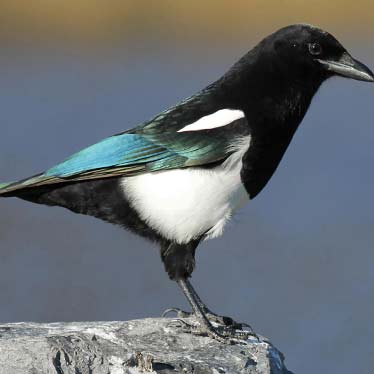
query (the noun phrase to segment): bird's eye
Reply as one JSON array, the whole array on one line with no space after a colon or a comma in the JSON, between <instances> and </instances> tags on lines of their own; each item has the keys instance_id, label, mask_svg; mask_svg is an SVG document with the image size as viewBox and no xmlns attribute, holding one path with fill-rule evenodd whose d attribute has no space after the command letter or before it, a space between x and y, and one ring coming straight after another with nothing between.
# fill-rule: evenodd
<instances>
[{"instance_id":1,"label":"bird's eye","mask_svg":"<svg viewBox=\"0 0 374 374\"><path fill-rule=\"evenodd\" d=\"M310 54L315 55L320 55L322 52L322 48L320 44L318 43L310 43L309 42L308 47Z\"/></svg>"}]
</instances>

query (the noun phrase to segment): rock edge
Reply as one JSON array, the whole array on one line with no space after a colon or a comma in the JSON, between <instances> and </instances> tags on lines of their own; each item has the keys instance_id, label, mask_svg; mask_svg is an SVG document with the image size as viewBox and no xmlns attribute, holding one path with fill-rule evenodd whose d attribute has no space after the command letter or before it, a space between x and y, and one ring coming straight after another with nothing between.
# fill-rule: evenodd
<instances>
[{"instance_id":1,"label":"rock edge","mask_svg":"<svg viewBox=\"0 0 374 374\"><path fill-rule=\"evenodd\" d=\"M293 374L285 368L283 355L265 337L251 338L233 345L219 343L211 338L185 333L167 318L151 318L122 322L83 322L61 323L16 323L0 325L0 374L133 374L148 373L173 374L177 373L190 374L239 374L243 373L270 374Z\"/></svg>"}]
</instances>

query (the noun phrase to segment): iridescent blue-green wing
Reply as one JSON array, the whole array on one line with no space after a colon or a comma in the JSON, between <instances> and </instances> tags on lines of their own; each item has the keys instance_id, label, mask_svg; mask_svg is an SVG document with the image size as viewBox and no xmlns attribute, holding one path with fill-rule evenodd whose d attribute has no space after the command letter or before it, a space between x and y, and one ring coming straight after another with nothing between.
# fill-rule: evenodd
<instances>
[{"instance_id":1,"label":"iridescent blue-green wing","mask_svg":"<svg viewBox=\"0 0 374 374\"><path fill-rule=\"evenodd\" d=\"M133 129L103 140L77 153L41 174L23 181L9 184L0 187L0 195L16 189L70 181L76 181L117 176L129 176L149 172L179 168L208 165L226 159L230 153L230 146L233 141L231 134L246 135L248 130L244 118L236 119L226 126L190 131L180 131L203 117L211 115L212 109L205 105L203 109L183 113L185 109L176 107Z\"/></svg>"},{"instance_id":2,"label":"iridescent blue-green wing","mask_svg":"<svg viewBox=\"0 0 374 374\"><path fill-rule=\"evenodd\" d=\"M63 162L46 171L43 175L49 177L83 179L117 175L132 175L147 172L203 165L213 163L226 158L230 152L230 145L232 141L228 133L222 129L212 129L195 132L175 132L153 133L136 130L110 137L73 155Z\"/></svg>"}]
</instances>

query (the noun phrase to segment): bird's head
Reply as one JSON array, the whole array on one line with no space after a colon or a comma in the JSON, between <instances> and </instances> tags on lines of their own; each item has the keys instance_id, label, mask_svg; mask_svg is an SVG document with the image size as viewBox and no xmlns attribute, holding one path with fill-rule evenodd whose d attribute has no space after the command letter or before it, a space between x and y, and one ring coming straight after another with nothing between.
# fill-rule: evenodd
<instances>
[{"instance_id":1,"label":"bird's head","mask_svg":"<svg viewBox=\"0 0 374 374\"><path fill-rule=\"evenodd\" d=\"M336 75L363 81L374 82L374 74L370 69L360 62L354 59L340 43L329 33L313 26L304 24L296 24L281 29L264 39L257 47L259 54L271 65L270 68L280 71L284 74L305 80L310 78L321 82L330 77Z\"/></svg>"}]
</instances>

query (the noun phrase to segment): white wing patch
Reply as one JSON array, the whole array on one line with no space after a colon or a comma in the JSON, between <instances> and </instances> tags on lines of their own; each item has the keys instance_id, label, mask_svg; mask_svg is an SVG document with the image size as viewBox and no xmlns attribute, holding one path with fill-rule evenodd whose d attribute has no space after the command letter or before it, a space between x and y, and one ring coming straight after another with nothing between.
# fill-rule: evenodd
<instances>
[{"instance_id":1,"label":"white wing patch","mask_svg":"<svg viewBox=\"0 0 374 374\"><path fill-rule=\"evenodd\" d=\"M228 109L221 109L209 115L203 117L193 123L186 126L179 130L177 132L194 131L204 130L207 129L211 129L228 125L234 121L245 117L244 112L240 110Z\"/></svg>"}]
</instances>

